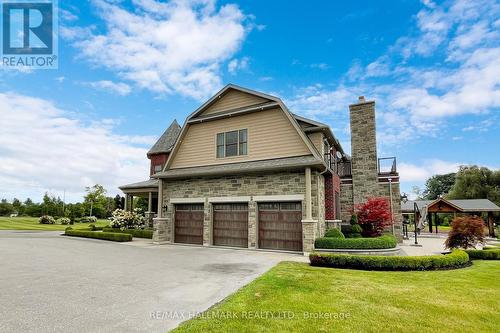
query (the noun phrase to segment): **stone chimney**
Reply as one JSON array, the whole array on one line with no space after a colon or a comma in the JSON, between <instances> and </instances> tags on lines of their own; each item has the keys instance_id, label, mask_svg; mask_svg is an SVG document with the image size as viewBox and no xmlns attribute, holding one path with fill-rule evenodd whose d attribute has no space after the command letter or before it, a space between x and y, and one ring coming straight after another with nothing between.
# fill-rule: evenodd
<instances>
[{"instance_id":1,"label":"stone chimney","mask_svg":"<svg viewBox=\"0 0 500 333\"><path fill-rule=\"evenodd\" d=\"M351 143L352 161L353 200L354 205L365 202L368 197L378 196L378 165L376 143L375 101L366 101L364 96L360 96L357 103L349 106L350 114Z\"/></svg>"}]
</instances>

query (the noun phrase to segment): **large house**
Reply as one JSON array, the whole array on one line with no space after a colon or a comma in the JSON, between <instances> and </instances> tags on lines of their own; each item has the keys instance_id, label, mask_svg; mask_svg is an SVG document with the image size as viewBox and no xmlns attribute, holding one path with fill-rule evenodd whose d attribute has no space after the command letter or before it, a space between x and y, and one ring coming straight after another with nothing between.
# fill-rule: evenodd
<instances>
[{"instance_id":1,"label":"large house","mask_svg":"<svg viewBox=\"0 0 500 333\"><path fill-rule=\"evenodd\" d=\"M375 101L367 101L362 97L349 107L352 141L352 155L348 156L328 125L291 113L279 98L230 84L189 115L181 129L175 120L148 153L151 163L149 180L120 187L126 195L127 209L131 209L133 195L149 198L149 215L154 214L154 243L184 243L208 246L222 246L311 252L314 248L314 239L323 235L326 228L348 223L355 205L363 202L370 197L385 197L390 200L395 226L393 231L398 237L402 221L400 203L399 179L395 158L380 159L376 156ZM383 168L389 162L388 169Z\"/></svg>"}]
</instances>

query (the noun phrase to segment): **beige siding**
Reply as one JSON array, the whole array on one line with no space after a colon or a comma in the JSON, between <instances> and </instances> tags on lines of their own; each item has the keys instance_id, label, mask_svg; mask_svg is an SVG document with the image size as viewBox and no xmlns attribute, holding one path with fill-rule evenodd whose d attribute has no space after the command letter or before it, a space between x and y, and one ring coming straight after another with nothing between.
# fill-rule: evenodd
<instances>
[{"instance_id":1,"label":"beige siding","mask_svg":"<svg viewBox=\"0 0 500 333\"><path fill-rule=\"evenodd\" d=\"M321 156L324 152L324 134L321 132L315 132L307 135L320 154Z\"/></svg>"},{"instance_id":2,"label":"beige siding","mask_svg":"<svg viewBox=\"0 0 500 333\"><path fill-rule=\"evenodd\" d=\"M311 153L299 135L280 108L259 112L190 125L178 149L177 154L172 158L171 169L208 165L213 165L249 161L261 160L284 157L310 155ZM248 128L248 155L225 158L216 158L216 137L217 133Z\"/></svg>"},{"instance_id":3,"label":"beige siding","mask_svg":"<svg viewBox=\"0 0 500 333\"><path fill-rule=\"evenodd\" d=\"M249 106L263 103L269 100L260 97L239 91L234 90L230 90L225 94L217 101L203 112L202 115L206 115L225 111L243 107Z\"/></svg>"}]
</instances>

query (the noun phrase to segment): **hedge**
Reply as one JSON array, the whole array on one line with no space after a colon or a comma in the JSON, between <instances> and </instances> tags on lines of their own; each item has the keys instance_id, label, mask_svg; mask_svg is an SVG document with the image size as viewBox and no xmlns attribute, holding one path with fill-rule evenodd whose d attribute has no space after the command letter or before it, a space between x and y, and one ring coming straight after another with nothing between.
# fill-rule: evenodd
<instances>
[{"instance_id":1,"label":"hedge","mask_svg":"<svg viewBox=\"0 0 500 333\"><path fill-rule=\"evenodd\" d=\"M455 250L450 254L442 255L420 256L380 256L358 255L315 253L310 254L310 262L311 266L315 266L339 268L344 268L368 270L403 271L422 270L432 270L458 268L464 267L469 265L469 256L464 250Z\"/></svg>"},{"instance_id":2,"label":"hedge","mask_svg":"<svg viewBox=\"0 0 500 333\"><path fill-rule=\"evenodd\" d=\"M96 226L95 224L91 224L88 226L89 230L94 231L100 231L104 229L105 227Z\"/></svg>"},{"instance_id":3,"label":"hedge","mask_svg":"<svg viewBox=\"0 0 500 333\"><path fill-rule=\"evenodd\" d=\"M140 238L145 238L152 239L153 235L153 230L149 229L128 229L122 230L118 228L104 227L102 231L106 232L123 233L132 235L133 237Z\"/></svg>"},{"instance_id":4,"label":"hedge","mask_svg":"<svg viewBox=\"0 0 500 333\"><path fill-rule=\"evenodd\" d=\"M471 259L495 260L500 260L500 249L496 248L498 249L477 250L466 250L467 253Z\"/></svg>"},{"instance_id":5,"label":"hedge","mask_svg":"<svg viewBox=\"0 0 500 333\"><path fill-rule=\"evenodd\" d=\"M339 229L335 228L330 228L332 229L328 229L325 234L325 237L332 238L340 238L342 239L346 237L344 235Z\"/></svg>"},{"instance_id":6,"label":"hedge","mask_svg":"<svg viewBox=\"0 0 500 333\"><path fill-rule=\"evenodd\" d=\"M65 232L65 235L71 236L100 239L114 241L119 242L123 242L132 241L132 235L123 233L101 232L74 230L67 228Z\"/></svg>"},{"instance_id":7,"label":"hedge","mask_svg":"<svg viewBox=\"0 0 500 333\"><path fill-rule=\"evenodd\" d=\"M383 235L383 236L371 238L331 238L327 237L319 238L315 240L315 248L320 249L382 249L395 248L397 244L397 239L392 235Z\"/></svg>"}]
</instances>

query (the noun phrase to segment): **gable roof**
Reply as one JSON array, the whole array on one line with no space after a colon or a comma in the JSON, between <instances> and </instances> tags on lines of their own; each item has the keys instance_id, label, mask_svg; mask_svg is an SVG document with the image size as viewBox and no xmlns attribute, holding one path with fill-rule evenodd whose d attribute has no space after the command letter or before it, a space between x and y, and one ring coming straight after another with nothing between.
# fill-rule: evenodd
<instances>
[{"instance_id":1,"label":"gable roof","mask_svg":"<svg viewBox=\"0 0 500 333\"><path fill-rule=\"evenodd\" d=\"M158 140L148 152L147 154L148 156L161 153L169 153L172 149L182 128L180 126L175 119L171 124Z\"/></svg>"},{"instance_id":2,"label":"gable roof","mask_svg":"<svg viewBox=\"0 0 500 333\"><path fill-rule=\"evenodd\" d=\"M455 207L460 211L465 212L500 211L500 207L499 207L494 203L487 199L453 199L447 200L443 198L439 198L435 200L419 200L403 202L401 204L401 210L404 212L413 212L414 207L414 203L416 203L420 211L425 206L430 206L435 204L439 201L442 201L451 205Z\"/></svg>"},{"instance_id":3,"label":"gable roof","mask_svg":"<svg viewBox=\"0 0 500 333\"><path fill-rule=\"evenodd\" d=\"M295 118L281 100L277 97L245 88L232 84L228 84L211 98L196 110L188 117L177 138L176 142L168 159L164 167L163 171L167 170L170 166L174 158L179 147L179 144L185 135L190 122L195 118L200 115L226 93L231 90L235 90L260 97L274 103L267 103L269 104L273 104L284 113L286 117L290 122L306 146L307 148L316 159L323 161L323 157L319 154L317 150L300 126ZM326 169L327 167L326 162L323 162ZM241 112L246 110L242 110Z\"/></svg>"}]
</instances>

